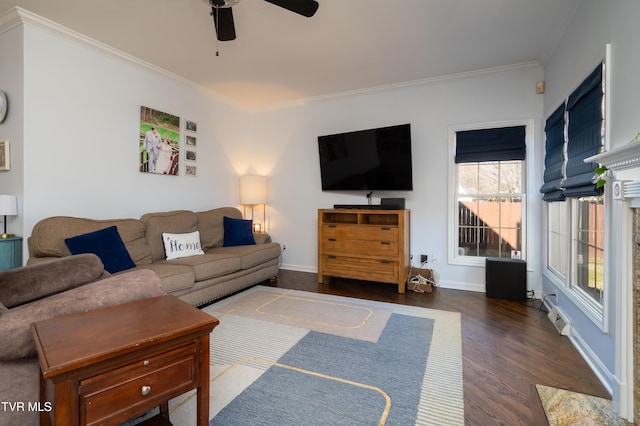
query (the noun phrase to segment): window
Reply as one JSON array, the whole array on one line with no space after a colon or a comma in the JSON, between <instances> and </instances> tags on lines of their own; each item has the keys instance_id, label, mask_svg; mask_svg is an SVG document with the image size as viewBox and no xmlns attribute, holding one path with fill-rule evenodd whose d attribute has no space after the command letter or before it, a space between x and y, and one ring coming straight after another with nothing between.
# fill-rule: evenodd
<instances>
[{"instance_id":1,"label":"window","mask_svg":"<svg viewBox=\"0 0 640 426\"><path fill-rule=\"evenodd\" d=\"M553 272L558 278L562 279L566 276L567 266L567 245L568 241L567 230L568 226L567 224L568 214L567 203L550 203L548 206L548 222L547 239L548 243L547 258L547 263L549 270Z\"/></svg>"},{"instance_id":2,"label":"window","mask_svg":"<svg viewBox=\"0 0 640 426\"><path fill-rule=\"evenodd\" d=\"M497 161L495 162L477 162L458 165L458 225L458 246L461 255L485 257L510 257L512 250L522 251L522 226L523 208L522 179L523 161Z\"/></svg>"},{"instance_id":3,"label":"window","mask_svg":"<svg viewBox=\"0 0 640 426\"><path fill-rule=\"evenodd\" d=\"M576 214L573 238L575 257L573 264L575 271L572 275L571 286L589 296L601 306L604 287L604 196L581 197L574 201L574 210Z\"/></svg>"},{"instance_id":4,"label":"window","mask_svg":"<svg viewBox=\"0 0 640 426\"><path fill-rule=\"evenodd\" d=\"M524 246L526 199L524 181L527 125L492 127L477 129L450 129L450 143L455 146L455 163L452 168L451 179L453 183L452 194L452 208L456 213L451 216L449 225L452 242L449 253L450 261L454 262L484 265L484 257L512 257L512 251L522 252Z\"/></svg>"},{"instance_id":5,"label":"window","mask_svg":"<svg viewBox=\"0 0 640 426\"><path fill-rule=\"evenodd\" d=\"M603 65L601 63L547 120L545 128L545 163L544 184L540 190L547 205L547 269L561 287L567 288L584 311L601 321L603 317L603 299L605 292L604 266L605 248L604 218L605 214L604 196L601 189L596 188L594 181L596 164L584 163L584 159L598 153L605 143L605 126Z\"/></svg>"}]
</instances>

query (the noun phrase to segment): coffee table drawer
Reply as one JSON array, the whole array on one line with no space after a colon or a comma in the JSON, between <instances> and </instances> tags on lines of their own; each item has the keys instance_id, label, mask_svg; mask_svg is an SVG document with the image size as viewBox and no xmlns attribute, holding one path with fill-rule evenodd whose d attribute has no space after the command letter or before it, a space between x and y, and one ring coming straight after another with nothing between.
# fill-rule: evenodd
<instances>
[{"instance_id":1,"label":"coffee table drawer","mask_svg":"<svg viewBox=\"0 0 640 426\"><path fill-rule=\"evenodd\" d=\"M142 359L125 366L82 381L80 385L80 399L82 424L89 425L101 424L105 422L119 421L144 412L171 398L197 386L196 375L196 346L192 344L148 358Z\"/></svg>"}]
</instances>

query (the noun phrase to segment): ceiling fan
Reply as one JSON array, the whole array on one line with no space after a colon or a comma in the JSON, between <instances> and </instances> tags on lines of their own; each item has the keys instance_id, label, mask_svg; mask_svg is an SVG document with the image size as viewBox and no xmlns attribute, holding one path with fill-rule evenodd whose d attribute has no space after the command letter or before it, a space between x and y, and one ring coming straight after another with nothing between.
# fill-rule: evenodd
<instances>
[{"instance_id":1,"label":"ceiling fan","mask_svg":"<svg viewBox=\"0 0 640 426\"><path fill-rule=\"evenodd\" d=\"M235 29L232 11L232 7L241 1L239 0L205 0L211 7L211 12L216 30L218 41L227 41L236 39ZM270 3L306 17L310 17L314 15L319 6L318 2L314 0L264 0Z\"/></svg>"}]
</instances>

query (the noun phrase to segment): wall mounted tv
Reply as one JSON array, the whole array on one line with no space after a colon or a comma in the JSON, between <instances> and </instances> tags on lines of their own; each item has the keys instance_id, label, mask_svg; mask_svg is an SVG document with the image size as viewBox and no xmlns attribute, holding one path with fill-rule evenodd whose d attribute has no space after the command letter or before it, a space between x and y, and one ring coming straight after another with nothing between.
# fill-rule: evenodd
<instances>
[{"instance_id":1,"label":"wall mounted tv","mask_svg":"<svg viewBox=\"0 0 640 426\"><path fill-rule=\"evenodd\" d=\"M408 191L413 189L412 182L411 135L410 124L393 126L331 135L319 136L318 140L322 187L322 191L361 190L397 190Z\"/></svg>"}]
</instances>

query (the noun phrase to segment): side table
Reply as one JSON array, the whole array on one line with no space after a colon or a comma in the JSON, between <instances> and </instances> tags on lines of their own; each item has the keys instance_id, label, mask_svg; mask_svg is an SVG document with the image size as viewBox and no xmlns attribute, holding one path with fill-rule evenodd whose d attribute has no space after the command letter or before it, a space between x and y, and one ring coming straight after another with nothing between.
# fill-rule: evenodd
<instances>
[{"instance_id":1,"label":"side table","mask_svg":"<svg viewBox=\"0 0 640 426\"><path fill-rule=\"evenodd\" d=\"M16 268L22 266L22 237L11 237L7 238L0 238L0 271Z\"/></svg>"},{"instance_id":2,"label":"side table","mask_svg":"<svg viewBox=\"0 0 640 426\"><path fill-rule=\"evenodd\" d=\"M209 403L209 333L220 323L217 319L172 296L167 295L90 311L63 316L35 323L31 326L39 358L41 371L40 392L41 403L52 407L51 412L41 411L40 424L45 425L114 425L130 419L160 405L160 414L149 420L150 424L169 424L168 400L190 390L197 389L197 425L208 425Z\"/></svg>"}]
</instances>

